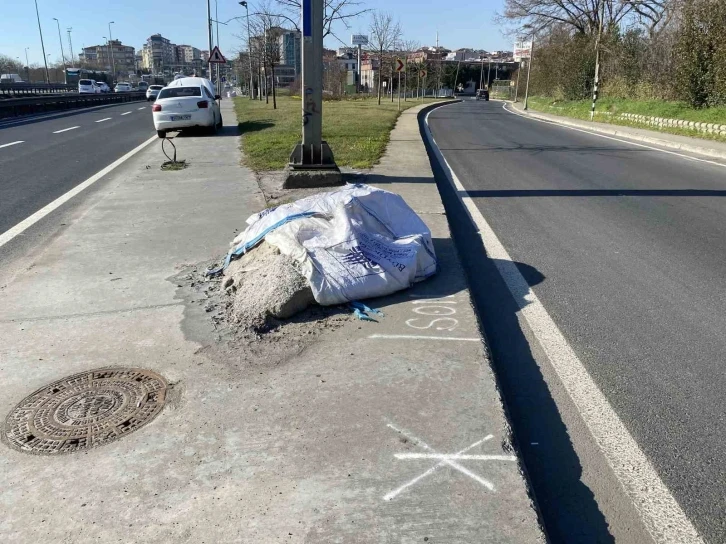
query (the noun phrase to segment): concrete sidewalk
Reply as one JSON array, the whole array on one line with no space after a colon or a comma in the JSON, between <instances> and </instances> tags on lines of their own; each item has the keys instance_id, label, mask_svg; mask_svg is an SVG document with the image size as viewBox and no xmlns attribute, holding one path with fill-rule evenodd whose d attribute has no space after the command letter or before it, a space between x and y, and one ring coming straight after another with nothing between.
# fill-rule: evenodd
<instances>
[{"instance_id":1,"label":"concrete sidewalk","mask_svg":"<svg viewBox=\"0 0 726 544\"><path fill-rule=\"evenodd\" d=\"M158 373L172 385L166 407L150 424L118 440L86 452L53 456L34 456L0 445L0 539L4 542L344 542L530 543L544 541L510 438L506 418L418 127L415 110L402 114L381 165L368 176L369 182L401 194L431 227L441 270L435 277L397 295L368 302L386 313L377 323L359 322L349 315L291 356L272 364L252 364L240 354L215 348L215 330L200 305L182 300L175 276L188 266L222 255L248 215L265 207L253 173L239 165L239 139L230 100L223 102L225 129L219 137L176 137L179 158L191 163L187 170L161 173L159 146L151 145L112 173L105 189L86 197L74 218L42 251L0 266L20 270L0 290L0 412L6 414L29 393L71 374L108 366L139 367Z\"/></svg>"},{"instance_id":2,"label":"concrete sidewalk","mask_svg":"<svg viewBox=\"0 0 726 544\"><path fill-rule=\"evenodd\" d=\"M514 103L507 101L507 105L518 113L534 118L558 124L587 130L613 136L684 152L719 159L726 159L726 143L718 141L678 135L669 133L599 122L593 122L565 117L532 110L524 111L522 102Z\"/></svg>"}]
</instances>

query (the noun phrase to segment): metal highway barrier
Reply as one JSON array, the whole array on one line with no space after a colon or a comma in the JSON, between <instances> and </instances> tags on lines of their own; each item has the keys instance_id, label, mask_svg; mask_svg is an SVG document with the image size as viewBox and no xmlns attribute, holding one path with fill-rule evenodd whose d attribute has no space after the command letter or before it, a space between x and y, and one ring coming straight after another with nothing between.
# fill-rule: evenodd
<instances>
[{"instance_id":1,"label":"metal highway barrier","mask_svg":"<svg viewBox=\"0 0 726 544\"><path fill-rule=\"evenodd\" d=\"M81 108L101 105L146 100L145 91L134 92L97 94L85 94L71 93L31 97L4 99L0 100L0 119L11 118L47 112Z\"/></svg>"}]
</instances>

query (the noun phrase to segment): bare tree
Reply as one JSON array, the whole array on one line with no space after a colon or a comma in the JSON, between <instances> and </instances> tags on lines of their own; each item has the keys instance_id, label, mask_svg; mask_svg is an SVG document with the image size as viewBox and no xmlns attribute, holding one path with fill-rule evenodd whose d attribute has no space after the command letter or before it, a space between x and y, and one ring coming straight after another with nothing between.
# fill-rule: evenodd
<instances>
[{"instance_id":1,"label":"bare tree","mask_svg":"<svg viewBox=\"0 0 726 544\"><path fill-rule=\"evenodd\" d=\"M664 21L670 18L671 9L678 0L505 0L505 8L500 20L515 23L518 27L527 26L533 28L541 28L557 24L562 24L572 29L587 35L596 33L599 27L601 17L605 28L619 24L627 19L647 21L652 32Z\"/></svg>"},{"instance_id":2,"label":"bare tree","mask_svg":"<svg viewBox=\"0 0 726 544\"><path fill-rule=\"evenodd\" d=\"M391 57L391 51L394 50L401 37L401 31L400 24L394 18L392 14L381 12L373 12L369 28L369 45L371 52L377 56L379 68L378 84L378 104L381 105L382 79L382 74L385 61L387 56Z\"/></svg>"},{"instance_id":3,"label":"bare tree","mask_svg":"<svg viewBox=\"0 0 726 544\"><path fill-rule=\"evenodd\" d=\"M347 29L351 29L348 21L370 11L368 8L361 8L362 3L355 0L324 0L323 37L333 34L332 25L336 22L341 22ZM299 30L300 15L302 7L302 0L272 0L280 8L275 10L278 16L286 20L294 29Z\"/></svg>"}]
</instances>

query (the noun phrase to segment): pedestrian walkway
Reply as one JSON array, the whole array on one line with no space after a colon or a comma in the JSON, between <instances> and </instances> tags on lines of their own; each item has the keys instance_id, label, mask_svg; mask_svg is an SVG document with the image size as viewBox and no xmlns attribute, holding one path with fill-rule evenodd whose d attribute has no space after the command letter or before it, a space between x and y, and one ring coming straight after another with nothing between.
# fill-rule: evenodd
<instances>
[{"instance_id":1,"label":"pedestrian walkway","mask_svg":"<svg viewBox=\"0 0 726 544\"><path fill-rule=\"evenodd\" d=\"M21 271L0 292L0 413L7 414L26 396L63 377L95 368L120 366L147 369L169 382L166 406L151 423L113 442L86 452L37 457L0 445L0 540L10 542L344 542L530 543L544 541L510 437L504 411L416 121L415 110L402 114L381 165L373 170L369 182L401 194L431 227L441 271L433 278L397 295L367 302L386 314L377 322L360 322L351 316L302 351L274 365L240 364L241 354L213 348L214 336L208 316L180 298L176 277L184 267L223 255L247 217L265 206L253 173L240 165L239 138L230 101L222 101L225 130L218 136L182 136L175 138L179 158L189 162L187 170L161 172L161 149L154 143L112 173L102 189L87 197L72 221L41 250L11 265ZM66 410L79 418L113 406L111 397L107 404L76 404Z\"/></svg>"}]
</instances>

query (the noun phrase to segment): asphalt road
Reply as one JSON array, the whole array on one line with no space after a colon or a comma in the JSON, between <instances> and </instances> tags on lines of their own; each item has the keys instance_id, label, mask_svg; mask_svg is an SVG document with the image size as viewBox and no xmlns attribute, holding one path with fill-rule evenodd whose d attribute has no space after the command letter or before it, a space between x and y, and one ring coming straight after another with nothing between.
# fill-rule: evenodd
<instances>
[{"instance_id":1,"label":"asphalt road","mask_svg":"<svg viewBox=\"0 0 726 544\"><path fill-rule=\"evenodd\" d=\"M140 101L100 108L70 112L61 116L53 115L45 118L0 124L0 233L4 232L85 180L154 135L150 104Z\"/></svg>"},{"instance_id":2,"label":"asphalt road","mask_svg":"<svg viewBox=\"0 0 726 544\"><path fill-rule=\"evenodd\" d=\"M434 138L450 165L584 365L692 523L707 542L726 542L726 371L726 281L726 168L523 118L504 111L501 103L469 101L434 110L428 119ZM507 302L492 292L503 288L481 262L469 280L479 284L481 312L521 449L553 541L608 541L608 534L629 535L629 527L614 527L618 520L592 520L613 507L601 503L586 513L593 491L578 488L580 467L588 462L561 445L548 451L533 438L574 443L589 439L573 425L563 430L549 395L556 395L556 384L535 383L542 378L535 364L528 369L522 360L536 356L514 319L507 315ZM608 501L626 500L614 491Z\"/></svg>"}]
</instances>

